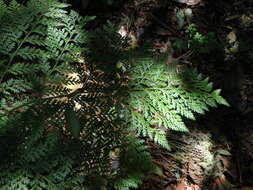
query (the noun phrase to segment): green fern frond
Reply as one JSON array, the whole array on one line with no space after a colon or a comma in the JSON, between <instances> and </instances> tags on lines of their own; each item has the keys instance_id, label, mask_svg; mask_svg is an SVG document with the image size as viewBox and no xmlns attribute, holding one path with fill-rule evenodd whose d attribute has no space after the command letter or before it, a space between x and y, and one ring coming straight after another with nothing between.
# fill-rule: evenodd
<instances>
[{"instance_id":1,"label":"green fern frond","mask_svg":"<svg viewBox=\"0 0 253 190\"><path fill-rule=\"evenodd\" d=\"M183 131L187 132L188 130L183 121L184 117L193 120L195 119L194 113L203 114L210 109L207 107L216 107L218 103L228 106L228 103L220 95L220 90L212 90L212 83L210 83L208 78L205 78L194 69L188 69L180 71L177 70L177 66L173 63L169 66L162 60L157 60L150 58L146 58L136 62L132 67L129 84L130 87L127 91L129 96L126 102L127 113L129 113L126 120L130 124L132 129L142 136L151 138L159 144L166 148L169 148L165 135L164 129L170 129L178 131Z\"/></svg>"},{"instance_id":2,"label":"green fern frond","mask_svg":"<svg viewBox=\"0 0 253 190\"><path fill-rule=\"evenodd\" d=\"M116 177L117 178L113 180L113 187L118 190L128 190L132 188L137 188L142 182L145 178L145 174L147 174L155 171L156 168L152 161L152 157L151 156L146 150L147 148L143 145L143 141L137 139L136 136L128 136L125 140L124 144L124 148L121 150L120 157L120 162L121 168L120 175Z\"/></svg>"},{"instance_id":3,"label":"green fern frond","mask_svg":"<svg viewBox=\"0 0 253 190\"><path fill-rule=\"evenodd\" d=\"M15 97L12 103L14 105L16 100L18 103L25 95L27 99L29 94L33 96L28 97L32 100L35 92L40 95L36 97L51 97L69 93L63 84L68 84L69 79L64 73L73 71L63 62L75 62L82 58L81 53L84 49L80 45L87 41L87 33L82 30L89 19L83 18L73 11L69 13L63 9L69 6L69 5L52 0L48 1L34 0L29 1L26 6L19 5L16 1L12 1L8 6L1 0L1 8L6 13L1 17L0 30L0 51L1 59L0 64L1 68L0 73L0 92L2 97L6 98L9 96ZM77 82L72 80L72 83Z\"/></svg>"}]
</instances>

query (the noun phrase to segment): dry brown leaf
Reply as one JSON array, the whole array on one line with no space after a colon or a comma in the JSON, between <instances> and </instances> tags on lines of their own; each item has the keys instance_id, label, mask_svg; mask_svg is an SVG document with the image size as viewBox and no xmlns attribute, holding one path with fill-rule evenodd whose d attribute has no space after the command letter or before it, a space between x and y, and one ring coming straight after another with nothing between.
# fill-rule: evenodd
<instances>
[{"instance_id":1,"label":"dry brown leaf","mask_svg":"<svg viewBox=\"0 0 253 190\"><path fill-rule=\"evenodd\" d=\"M185 190L185 181L183 180L176 186L175 190Z\"/></svg>"}]
</instances>

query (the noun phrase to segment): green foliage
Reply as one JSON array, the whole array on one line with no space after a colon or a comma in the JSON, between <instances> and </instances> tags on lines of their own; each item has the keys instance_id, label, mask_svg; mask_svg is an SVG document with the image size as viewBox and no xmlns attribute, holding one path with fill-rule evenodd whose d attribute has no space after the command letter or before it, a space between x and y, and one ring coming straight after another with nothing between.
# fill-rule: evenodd
<instances>
[{"instance_id":1,"label":"green foliage","mask_svg":"<svg viewBox=\"0 0 253 190\"><path fill-rule=\"evenodd\" d=\"M77 115L74 110L70 108L66 108L65 115L67 123L70 129L69 129L73 137L78 138L80 134L80 123L78 118Z\"/></svg>"},{"instance_id":2,"label":"green foliage","mask_svg":"<svg viewBox=\"0 0 253 190\"><path fill-rule=\"evenodd\" d=\"M24 7L13 1L7 6L4 1L0 0L0 117L0 189L15 190L27 189L64 190L72 189L77 190L110 189L127 190L138 187L145 178L145 174L156 170L151 157L140 137L148 137L164 147L169 148L164 129L187 131L183 118L195 119L194 112L202 114L208 110L208 106L214 107L219 103L227 105L226 101L219 95L219 90L212 90L212 84L195 70L190 69L178 71L177 67L172 65L168 66L164 60L157 60L149 56L148 48L133 49L126 47L126 39L116 34L116 29L109 24L88 35L84 25L94 17L82 17L73 11L66 11L69 5L52 0L31 0ZM86 57L92 64L85 63Z\"/></svg>"},{"instance_id":3,"label":"green foliage","mask_svg":"<svg viewBox=\"0 0 253 190\"><path fill-rule=\"evenodd\" d=\"M122 164L123 168L120 172L120 174L117 178L113 179L114 183L114 188L118 189L119 190L124 190L132 188L137 188L142 182L145 178L144 174L149 172L151 171L155 172L156 168L152 163L152 159L150 155L147 151L145 146L143 146L143 141L137 139L137 136L128 136L126 140L126 142L124 146L125 147L123 151L121 151L119 156L120 158L120 163Z\"/></svg>"},{"instance_id":4,"label":"green foliage","mask_svg":"<svg viewBox=\"0 0 253 190\"><path fill-rule=\"evenodd\" d=\"M190 24L187 29L186 31L188 39L187 40L177 39L174 44L175 47L179 49L184 49L182 50L188 49L193 50L199 53L204 54L208 54L215 51L220 50L222 47L220 43L217 40L214 33L212 32L210 32L206 34L205 35L198 32L196 27L194 24Z\"/></svg>"},{"instance_id":5,"label":"green foliage","mask_svg":"<svg viewBox=\"0 0 253 190\"><path fill-rule=\"evenodd\" d=\"M94 62L98 63L97 67L110 72L115 68L116 63L124 58L126 54L127 40L126 38L121 36L117 31L119 30L111 24L113 23L108 22L108 23L97 29L93 32L90 35L89 47L89 51L91 52L89 56L89 61L94 63Z\"/></svg>"},{"instance_id":6,"label":"green foliage","mask_svg":"<svg viewBox=\"0 0 253 190\"><path fill-rule=\"evenodd\" d=\"M122 130L117 130L116 126L108 125L104 128L101 126L91 126L97 129L83 129L83 133L87 133L83 140L75 140L63 135L60 129L54 127L55 123L51 116L55 111L48 112L49 108L44 108L44 112L39 111L35 112L35 109L30 110L23 113L19 121L25 121L26 126L21 122L17 124L17 118L13 121L8 123L11 129L6 136L2 134L0 142L1 148L0 157L1 155L0 189L83 189L110 189L112 188L126 190L141 183L144 178L143 172L153 171L154 167L150 156L147 152L142 142L135 137L125 134L124 140L121 138ZM117 146L120 151L114 161L119 163L113 167L110 162L109 151L113 153ZM27 120L32 117L34 120ZM114 127L114 132L112 132L112 127ZM123 140L122 144L118 141ZM107 129L107 131L100 131Z\"/></svg>"},{"instance_id":7,"label":"green foliage","mask_svg":"<svg viewBox=\"0 0 253 190\"><path fill-rule=\"evenodd\" d=\"M20 5L11 0L11 4L7 7L2 5L0 12L6 12L0 18L0 53L1 57L0 66L1 70L0 80L1 110L0 115L10 111L16 111L21 105L33 103L38 98L57 96L62 93L66 93L69 91L63 86L76 81L69 80L63 72L71 71L68 65L63 63L69 61L79 61L83 49L78 45L85 42L86 34L82 32L82 28L87 20L80 17L73 10L69 14L62 9L68 6L68 5L52 1L30 1L26 7ZM3 0L0 4L4 5ZM54 88L57 84L58 88Z\"/></svg>"},{"instance_id":8,"label":"green foliage","mask_svg":"<svg viewBox=\"0 0 253 190\"><path fill-rule=\"evenodd\" d=\"M131 128L144 137L149 137L159 144L166 148L169 148L165 133L166 129L170 129L178 131L188 131L188 130L183 121L183 117L190 119L195 120L194 113L204 114L208 109L208 107L215 107L219 104L229 105L220 95L220 90L213 90L208 78L205 78L194 69L184 69L180 71L179 70L174 62L169 65L166 64L166 60L157 60L150 58L140 59L134 58L135 62L131 71L129 84L130 88L127 90L128 94L128 97L126 101L126 121L128 121Z\"/></svg>"},{"instance_id":9,"label":"green foliage","mask_svg":"<svg viewBox=\"0 0 253 190\"><path fill-rule=\"evenodd\" d=\"M146 152L143 144L135 137L130 138L129 133L118 117L114 97L115 91L120 88L118 82L113 80L113 74L106 74L100 70L88 70L83 64L74 62L80 62L84 59L83 55L86 51L87 35L84 28L86 22L93 18L83 18L73 11L65 11L68 5L52 0L47 1L41 0L32 0L25 6L20 5L13 1L7 7L3 1L0 1L1 9L0 38L1 71L0 82L1 105L0 110L1 117L0 124L0 172L0 189L16 190L27 189L76 189L100 189L111 188L127 190L131 187L137 187L144 178L143 172L151 171L153 167L150 155ZM117 167L112 167L110 153L119 148L120 152L116 159L119 163ZM72 85L77 86L74 90L68 87ZM74 71L77 77L71 76ZM132 156L131 161L126 158Z\"/></svg>"}]
</instances>

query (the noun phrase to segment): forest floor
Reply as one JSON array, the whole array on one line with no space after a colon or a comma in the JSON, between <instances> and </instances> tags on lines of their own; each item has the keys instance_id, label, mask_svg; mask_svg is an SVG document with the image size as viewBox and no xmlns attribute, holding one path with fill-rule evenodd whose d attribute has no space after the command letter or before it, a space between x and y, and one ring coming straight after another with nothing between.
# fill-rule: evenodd
<instances>
[{"instance_id":1,"label":"forest floor","mask_svg":"<svg viewBox=\"0 0 253 190\"><path fill-rule=\"evenodd\" d=\"M253 0L247 0L216 1L210 0L174 0L169 1L155 0L132 0L122 4L112 12L108 9L108 17L112 22L120 25L137 44L141 44L150 41L154 42L157 52L171 51L173 60L177 60L182 65L195 67L200 72L209 77L215 88L220 88L224 97L231 104L229 108L220 106L212 110L203 116L198 116L197 121L185 121L190 130L189 134L168 131L168 140L172 147L171 151L165 150L151 142L147 142L156 164L160 167L160 174L151 174L139 190L189 190L193 189L216 190L239 189L248 190L253 189L253 82L253 38L249 38L253 35ZM189 37L189 27L192 23L196 29L194 37ZM194 40L204 44L200 46L194 46ZM101 11L101 17L105 18L105 13Z\"/></svg>"}]
</instances>

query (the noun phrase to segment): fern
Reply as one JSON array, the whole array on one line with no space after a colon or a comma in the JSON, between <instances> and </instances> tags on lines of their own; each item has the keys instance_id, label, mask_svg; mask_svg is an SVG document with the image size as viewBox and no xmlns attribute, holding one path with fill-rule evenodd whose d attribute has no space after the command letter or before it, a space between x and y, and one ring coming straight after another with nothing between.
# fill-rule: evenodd
<instances>
[{"instance_id":1,"label":"fern","mask_svg":"<svg viewBox=\"0 0 253 190\"><path fill-rule=\"evenodd\" d=\"M68 13L62 9L69 6L66 4L59 3L56 1L29 1L26 7L18 4L14 1L11 1L10 5L6 6L3 0L1 3L1 13L4 12L0 18L1 22L0 31L0 52L1 58L0 65L1 69L0 82L0 93L3 101L8 102L4 104L9 106L8 110L15 110L19 107L16 106L17 102L20 104L32 103L34 98L39 98L58 95L64 92L69 92L65 87L60 89L59 84L68 83L64 73L71 71L69 66L62 62L72 62L80 60L83 49L80 45L86 42L86 33L82 31L83 26L89 19L79 17L74 11ZM54 89L58 83L58 89ZM28 92L32 96L27 96Z\"/></svg>"},{"instance_id":2,"label":"fern","mask_svg":"<svg viewBox=\"0 0 253 190\"><path fill-rule=\"evenodd\" d=\"M152 160L151 156L147 151L145 146L143 146L143 141L137 139L136 136L128 136L125 140L124 146L125 148L120 153L120 160L121 168L120 175L116 177L113 181L114 181L114 185L112 186L118 190L126 190L134 188L137 188L142 182L145 178L145 173L151 172L155 172L156 168L152 162Z\"/></svg>"},{"instance_id":3,"label":"fern","mask_svg":"<svg viewBox=\"0 0 253 190\"><path fill-rule=\"evenodd\" d=\"M148 171L141 168L135 173L128 175L125 171L129 165L125 164L121 160L118 167L112 170L110 153L117 148L123 153L130 143L126 137L130 133L122 131L124 126L118 117L115 101L115 94L120 86L120 82L115 82L113 73L106 74L101 70L83 69L86 65L76 62L82 62L87 40L87 34L84 29L84 25L92 18L84 18L72 11L64 11L68 5L53 1L31 0L25 7L14 2L7 7L1 0L1 9L6 12L1 16L0 43L1 65L0 88L1 97L0 101L1 105L0 112L1 116L0 127L1 144L0 157L2 161L0 165L0 189L99 189L106 186L110 187L130 189L121 183L114 181L123 179L130 182L133 175L137 183L132 182L132 187L136 187L144 177L142 173ZM144 145L139 144L131 148L137 154L144 154L149 167L153 166L150 156L142 150L140 153L136 148ZM141 157L135 157L139 165ZM5 142L9 142L7 147Z\"/></svg>"},{"instance_id":4,"label":"fern","mask_svg":"<svg viewBox=\"0 0 253 190\"><path fill-rule=\"evenodd\" d=\"M0 102L0 189L42 189L63 190L73 189L77 190L106 189L128 190L139 186L145 178L145 175L156 170L151 157L145 146L145 142L138 137L148 137L164 147L169 148L164 128L182 131L187 131L183 118L195 119L194 113L204 113L208 110L208 106L214 107L220 103L227 105L226 101L220 96L220 90L212 90L212 84L195 70L177 71L176 67L168 67L164 62L148 57L144 47L139 51L127 47L127 40L115 34L116 30L110 24L99 29L89 36L85 29L85 24L94 17L81 17L76 12L68 10L69 5L53 0L31 0L24 6L13 1L7 6L4 1L0 0Z\"/></svg>"},{"instance_id":5,"label":"fern","mask_svg":"<svg viewBox=\"0 0 253 190\"><path fill-rule=\"evenodd\" d=\"M213 90L208 78L205 78L194 69L185 69L181 71L178 71L176 64L172 63L168 66L165 60L157 60L153 58L145 58L138 59L134 56L132 63L134 63L131 70L129 84L129 89L127 90L128 97L125 102L126 106L126 120L134 131L136 131L139 135L153 139L156 142L166 148L170 148L166 139L165 132L168 129L187 132L188 130L183 120L185 118L195 120L195 113L203 114L208 111L208 107L216 107L218 103L228 106L228 104L220 95L220 90Z\"/></svg>"},{"instance_id":6,"label":"fern","mask_svg":"<svg viewBox=\"0 0 253 190\"><path fill-rule=\"evenodd\" d=\"M10 151L6 151L9 147L1 146L0 156L4 161L1 165L1 170L0 189L64 189L69 178L73 179L75 172L74 168L78 166L81 168L83 163L89 163L86 169L92 165L89 161L93 158L91 143L95 140L90 136L90 140L79 147L77 152L70 147L71 141L64 137L63 132L66 128L64 113L67 106L73 106L77 99L81 102L81 97L74 96L66 86L73 84L80 83L80 80L74 80L65 73L74 71L69 65L64 62L76 62L83 58L82 54L84 50L83 46L86 41L87 33L83 30L84 25L91 19L81 17L76 13L72 11L68 12L63 9L69 6L55 1L47 1L31 0L26 6L22 6L13 1L8 7L1 0L1 15L0 40L1 70L0 81L1 107L0 112L1 116L0 127L2 140L0 141L2 145L13 138L17 139L10 144ZM85 156L80 153L83 148L88 146L91 150ZM69 97L72 96L67 102L61 102L58 97ZM78 158L75 163L73 157L67 155L72 152ZM87 159L86 162L79 160L83 156ZM94 154L107 154L96 151ZM5 168L11 163L11 167ZM103 130L99 134L104 134Z\"/></svg>"}]
</instances>

